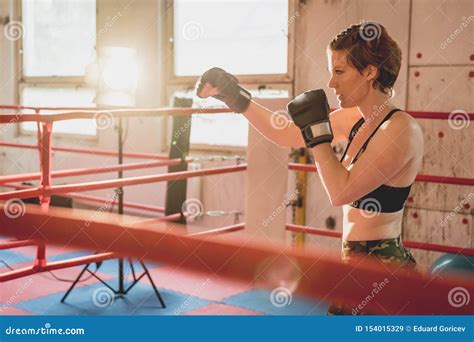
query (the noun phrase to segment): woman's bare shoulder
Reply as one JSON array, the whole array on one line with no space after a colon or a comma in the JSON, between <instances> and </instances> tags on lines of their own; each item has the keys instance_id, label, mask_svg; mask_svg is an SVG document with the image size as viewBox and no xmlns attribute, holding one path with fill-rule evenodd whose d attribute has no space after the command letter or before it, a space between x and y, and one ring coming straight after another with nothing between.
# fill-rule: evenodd
<instances>
[{"instance_id":1,"label":"woman's bare shoulder","mask_svg":"<svg viewBox=\"0 0 474 342\"><path fill-rule=\"evenodd\" d=\"M422 135L422 131L418 121L414 118L408 113L404 111L397 111L387 122L387 127L389 127L393 130L402 130L408 133L412 134L416 136Z\"/></svg>"},{"instance_id":2,"label":"woman's bare shoulder","mask_svg":"<svg viewBox=\"0 0 474 342\"><path fill-rule=\"evenodd\" d=\"M404 111L397 111L390 119L385 122L385 130L387 138L392 141L396 141L401 147L409 149L416 152L415 154L423 154L423 133L421 127L416 119L414 118L408 113Z\"/></svg>"}]
</instances>

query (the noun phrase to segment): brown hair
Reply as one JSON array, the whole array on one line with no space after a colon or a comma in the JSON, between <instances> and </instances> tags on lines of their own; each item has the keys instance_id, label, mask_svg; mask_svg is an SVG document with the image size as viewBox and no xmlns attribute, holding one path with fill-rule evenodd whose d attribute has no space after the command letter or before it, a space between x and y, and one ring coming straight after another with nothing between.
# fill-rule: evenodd
<instances>
[{"instance_id":1,"label":"brown hair","mask_svg":"<svg viewBox=\"0 0 474 342\"><path fill-rule=\"evenodd\" d=\"M334 51L347 51L347 61L361 73L368 65L372 65L378 68L378 75L373 84L374 88L378 89L387 94L391 94L395 82L398 76L401 64L401 50L396 41L391 38L384 26L375 22L364 22L364 23L352 25L337 35L329 44L329 48Z\"/></svg>"}]
</instances>

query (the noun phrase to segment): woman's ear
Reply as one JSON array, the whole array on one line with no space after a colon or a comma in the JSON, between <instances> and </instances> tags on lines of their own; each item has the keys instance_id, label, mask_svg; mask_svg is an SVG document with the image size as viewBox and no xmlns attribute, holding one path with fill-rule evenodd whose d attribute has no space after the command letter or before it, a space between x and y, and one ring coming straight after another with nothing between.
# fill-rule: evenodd
<instances>
[{"instance_id":1,"label":"woman's ear","mask_svg":"<svg viewBox=\"0 0 474 342\"><path fill-rule=\"evenodd\" d=\"M378 75L378 68L373 65L369 64L366 68L365 71L365 75L368 81L375 81Z\"/></svg>"}]
</instances>

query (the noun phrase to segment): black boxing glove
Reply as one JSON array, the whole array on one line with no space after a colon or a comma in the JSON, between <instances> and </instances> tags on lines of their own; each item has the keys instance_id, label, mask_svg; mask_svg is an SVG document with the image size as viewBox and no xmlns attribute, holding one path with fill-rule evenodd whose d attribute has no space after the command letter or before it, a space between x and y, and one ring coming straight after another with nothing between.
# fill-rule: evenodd
<instances>
[{"instance_id":1,"label":"black boxing glove","mask_svg":"<svg viewBox=\"0 0 474 342\"><path fill-rule=\"evenodd\" d=\"M329 107L324 90L319 89L317 90L311 90L299 95L287 105L287 110L294 122L301 130L305 143L308 148L312 148L319 144L332 142L333 138L333 134L329 119Z\"/></svg>"},{"instance_id":2,"label":"black boxing glove","mask_svg":"<svg viewBox=\"0 0 474 342\"><path fill-rule=\"evenodd\" d=\"M196 83L196 93L200 98L207 97L203 92L204 87L208 84L218 89L218 94L212 94L213 97L224 102L230 109L237 113L242 113L246 111L250 104L251 99L251 95L249 91L240 86L237 78L224 70L220 68L214 67L205 72Z\"/></svg>"}]
</instances>

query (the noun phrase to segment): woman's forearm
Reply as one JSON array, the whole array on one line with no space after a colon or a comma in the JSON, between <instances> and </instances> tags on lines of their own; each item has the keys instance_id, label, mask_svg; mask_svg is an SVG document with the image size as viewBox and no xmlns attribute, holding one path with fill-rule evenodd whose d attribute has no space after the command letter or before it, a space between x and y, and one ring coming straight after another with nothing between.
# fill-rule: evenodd
<instances>
[{"instance_id":1,"label":"woman's forearm","mask_svg":"<svg viewBox=\"0 0 474 342\"><path fill-rule=\"evenodd\" d=\"M248 119L252 126L268 139L278 145L297 148L305 147L305 145L299 128L295 126L292 120L282 114L276 113L252 101L243 115ZM281 118L277 116L281 114Z\"/></svg>"}]
</instances>

